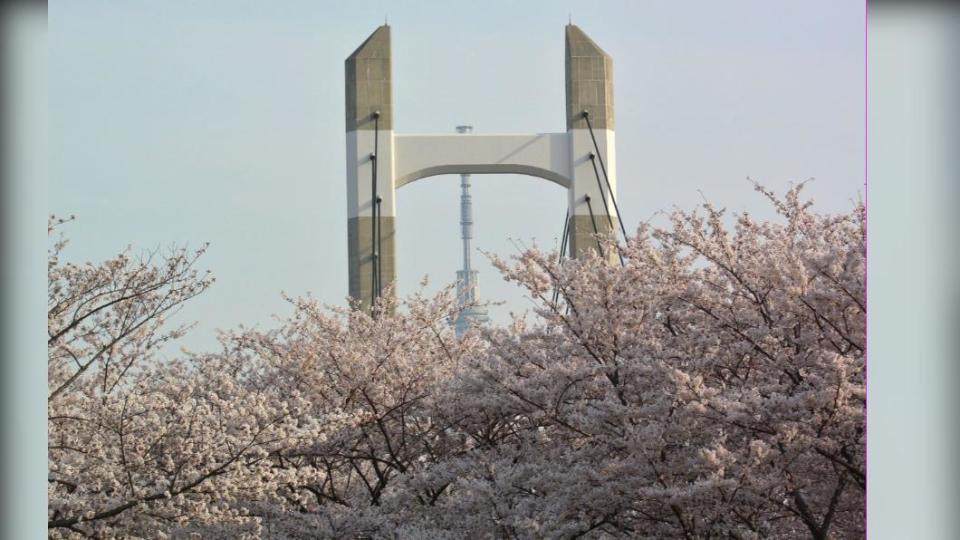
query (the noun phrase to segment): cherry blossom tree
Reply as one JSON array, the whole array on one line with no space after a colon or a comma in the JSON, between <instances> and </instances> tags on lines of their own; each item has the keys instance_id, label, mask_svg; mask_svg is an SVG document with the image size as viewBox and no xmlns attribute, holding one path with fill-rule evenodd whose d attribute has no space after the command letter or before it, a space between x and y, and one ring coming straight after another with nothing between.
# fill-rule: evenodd
<instances>
[{"instance_id":1,"label":"cherry blossom tree","mask_svg":"<svg viewBox=\"0 0 960 540\"><path fill-rule=\"evenodd\" d=\"M261 521L233 501L272 494L281 480L266 458L292 440L303 437L319 438L324 419L299 415L307 403L298 395L250 385L259 369L242 358L216 354L163 362L156 354L158 346L183 334L184 327L167 328L167 320L183 303L208 288L213 279L193 268L203 249L194 252L178 249L165 256L151 252L138 260L125 252L99 265L64 263L60 260L66 241L57 237L49 252L48 359L48 487L49 529L52 537L165 537L171 535L258 537ZM53 235L63 220L52 218L48 229Z\"/></svg>"},{"instance_id":2,"label":"cherry blossom tree","mask_svg":"<svg viewBox=\"0 0 960 540\"><path fill-rule=\"evenodd\" d=\"M607 538L855 538L864 536L865 215L862 205L843 215L819 215L801 198L802 184L781 197L757 186L779 217L760 222L745 214L729 217L709 204L694 212L675 211L664 229L643 224L625 244L603 236L604 252L623 256L558 261L556 254L530 248L510 260L494 259L505 278L522 286L533 303L533 317L518 317L507 327L477 329L457 339L449 323L459 310L452 289L399 301L389 290L372 311L324 306L311 298L289 299L293 313L272 330L239 329L221 334L222 351L161 361L153 351L184 329L165 330L167 316L210 284L210 278L192 270L200 253L180 250L155 260L134 261L126 254L98 266L60 264L61 240L50 253L50 525L53 536L336 538Z\"/></svg>"},{"instance_id":3,"label":"cherry blossom tree","mask_svg":"<svg viewBox=\"0 0 960 540\"><path fill-rule=\"evenodd\" d=\"M420 536L409 516L436 503L448 486L441 484L419 485L410 480L420 473L447 467L446 462L464 447L452 422L436 412L448 407L449 389L467 356L483 346L476 332L457 339L450 324L458 309L451 287L430 299L418 294L400 303L388 289L372 313L358 309L327 307L311 299L290 299L295 313L277 330L268 332L244 331L228 335L240 354L253 356L277 375L273 380L310 401L309 414L318 417L341 414L352 419L323 438L277 453L274 466L289 472L294 479L279 491L285 504L260 508L272 517L264 522L270 534L282 538L361 537L406 528L409 535Z\"/></svg>"},{"instance_id":4,"label":"cherry blossom tree","mask_svg":"<svg viewBox=\"0 0 960 540\"><path fill-rule=\"evenodd\" d=\"M515 507L537 508L518 536L538 535L546 527L564 527L557 536L587 533L668 537L862 536L865 486L864 441L864 215L862 206L845 216L817 216L800 197L801 184L781 199L758 187L778 211L783 223L758 223L746 215L736 216L733 232L725 226L723 212L707 204L701 213L674 212L669 230L643 226L622 250L625 265L621 268L598 258L560 263L535 249L522 254L514 265L499 261L506 277L523 285L536 302L543 325L495 338L488 361L478 367L476 394L501 396L497 407L530 428L518 458L526 481L511 480L506 517L516 522ZM487 482L502 483L517 472L516 467L501 467Z\"/></svg>"}]
</instances>

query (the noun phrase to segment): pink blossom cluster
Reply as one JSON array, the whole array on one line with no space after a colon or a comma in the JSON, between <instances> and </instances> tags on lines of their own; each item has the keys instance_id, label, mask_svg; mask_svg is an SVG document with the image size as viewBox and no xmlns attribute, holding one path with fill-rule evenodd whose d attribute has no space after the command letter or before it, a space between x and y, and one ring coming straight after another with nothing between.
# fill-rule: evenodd
<instances>
[{"instance_id":1,"label":"pink blossom cluster","mask_svg":"<svg viewBox=\"0 0 960 540\"><path fill-rule=\"evenodd\" d=\"M241 329L221 334L222 351L165 361L155 356L157 346L183 332L164 323L171 313L212 283L194 268L199 252L176 251L152 260L134 260L127 253L97 266L59 263L63 240L55 242L50 258L49 524L52 538L159 538L855 538L864 536L865 369L864 208L841 215L815 215L797 187L780 198L758 186L780 215L776 221L759 222L744 214L729 218L709 204L694 212L675 211L666 229L642 225L625 244L603 236L604 253L621 252L624 265L596 256L558 262L556 254L533 249L497 263L505 278L526 289L535 313L501 328L476 329L457 339L449 322L458 308L453 290L399 300L389 291L373 311L326 307L311 299L289 299L294 313L273 331Z\"/></svg>"}]
</instances>

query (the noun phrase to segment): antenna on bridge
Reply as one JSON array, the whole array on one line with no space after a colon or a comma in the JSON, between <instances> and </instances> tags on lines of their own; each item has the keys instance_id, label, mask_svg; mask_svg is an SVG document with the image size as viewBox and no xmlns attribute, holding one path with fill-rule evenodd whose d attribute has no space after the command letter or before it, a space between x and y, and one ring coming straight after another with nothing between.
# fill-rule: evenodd
<instances>
[{"instance_id":1,"label":"antenna on bridge","mask_svg":"<svg viewBox=\"0 0 960 540\"><path fill-rule=\"evenodd\" d=\"M462 336L470 327L483 325L490 321L485 308L476 304L478 288L478 272L471 267L471 241L473 237L473 221L472 198L470 192L470 174L461 173L461 211L460 215L461 235L463 246L463 269L457 272L458 302L462 310L453 322L457 336ZM469 134L473 132L473 127L469 125L460 125L455 127L457 134Z\"/></svg>"}]
</instances>

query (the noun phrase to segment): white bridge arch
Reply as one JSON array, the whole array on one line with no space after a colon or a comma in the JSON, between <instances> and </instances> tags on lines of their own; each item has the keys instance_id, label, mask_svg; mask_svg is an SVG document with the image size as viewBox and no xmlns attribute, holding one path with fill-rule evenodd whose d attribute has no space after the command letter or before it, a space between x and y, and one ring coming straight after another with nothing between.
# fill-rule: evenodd
<instances>
[{"instance_id":1,"label":"white bridge arch","mask_svg":"<svg viewBox=\"0 0 960 540\"><path fill-rule=\"evenodd\" d=\"M565 188L570 188L571 180L568 176L570 151L566 133L547 133L528 135L479 135L467 134L445 135L395 135L396 166L396 189L424 177L452 174L519 174L539 177L553 182Z\"/></svg>"}]
</instances>

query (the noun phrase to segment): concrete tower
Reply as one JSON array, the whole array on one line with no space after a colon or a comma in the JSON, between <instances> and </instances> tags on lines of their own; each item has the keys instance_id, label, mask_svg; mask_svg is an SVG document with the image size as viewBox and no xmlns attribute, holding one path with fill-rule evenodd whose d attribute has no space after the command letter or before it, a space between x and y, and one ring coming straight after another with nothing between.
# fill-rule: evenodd
<instances>
[{"instance_id":1,"label":"concrete tower","mask_svg":"<svg viewBox=\"0 0 960 540\"><path fill-rule=\"evenodd\" d=\"M472 198L470 194L470 174L461 174L461 233L463 245L463 269L457 272L458 303L462 306L477 302L478 280L478 272L471 267L471 244L473 224ZM486 309L478 306L472 306L464 309L454 322L456 335L461 336L471 327L487 323L489 319ZM472 126L461 125L456 127L456 133L461 134L468 134L472 132Z\"/></svg>"},{"instance_id":2,"label":"concrete tower","mask_svg":"<svg viewBox=\"0 0 960 540\"><path fill-rule=\"evenodd\" d=\"M617 194L613 94L613 59L577 26L570 24L565 27L565 69L567 132L571 161L569 172L571 183L568 191L571 220L569 231L570 252L575 257L582 257L587 251L598 249L594 234L609 233L618 219L613 198Z\"/></svg>"},{"instance_id":3,"label":"concrete tower","mask_svg":"<svg viewBox=\"0 0 960 540\"><path fill-rule=\"evenodd\" d=\"M364 308L369 308L384 288L394 281L394 234L395 220L394 149L391 38L389 25L381 25L345 61L346 134L347 168L349 290L351 297L360 301Z\"/></svg>"},{"instance_id":4,"label":"concrete tower","mask_svg":"<svg viewBox=\"0 0 960 540\"><path fill-rule=\"evenodd\" d=\"M394 133L390 26L384 25L376 29L345 61L347 210L349 277L349 294L367 309L395 279L395 191L410 183L429 177L460 174L463 186L469 186L469 175L498 174L520 174L542 178L567 190L570 255L579 258L596 253L615 262L614 254L604 252L595 235L614 231L617 212L612 58L574 24L565 28L566 131L558 133L475 134L411 135ZM469 265L469 211L464 220L465 263L463 273L467 294L475 296L476 277ZM469 201L468 190L464 187L464 200Z\"/></svg>"}]
</instances>

